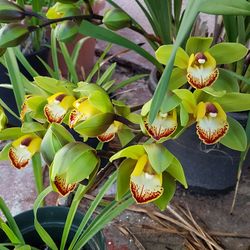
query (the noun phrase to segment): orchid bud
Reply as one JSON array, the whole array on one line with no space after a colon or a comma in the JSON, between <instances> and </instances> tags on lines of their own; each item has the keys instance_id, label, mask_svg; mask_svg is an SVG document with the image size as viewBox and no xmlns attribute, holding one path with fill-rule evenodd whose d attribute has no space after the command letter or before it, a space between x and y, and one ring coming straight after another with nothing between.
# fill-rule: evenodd
<instances>
[{"instance_id":1,"label":"orchid bud","mask_svg":"<svg viewBox=\"0 0 250 250\"><path fill-rule=\"evenodd\" d=\"M107 11L105 15L104 14L103 22L108 28L115 31L123 28L128 27L131 25L131 18L123 11L119 9L112 9L108 11Z\"/></svg>"},{"instance_id":2,"label":"orchid bud","mask_svg":"<svg viewBox=\"0 0 250 250\"><path fill-rule=\"evenodd\" d=\"M59 150L56 154L53 162L50 168L50 179L52 186L53 190L59 193L60 195L65 196L74 190L78 183L86 179L89 179L90 176L99 165L99 160L94 149L83 143L79 142L74 142L67 144Z\"/></svg>"},{"instance_id":3,"label":"orchid bud","mask_svg":"<svg viewBox=\"0 0 250 250\"><path fill-rule=\"evenodd\" d=\"M0 0L0 23L12 23L18 21L20 21L25 18L25 12L23 8L16 4L7 0Z\"/></svg>"},{"instance_id":4,"label":"orchid bud","mask_svg":"<svg viewBox=\"0 0 250 250\"><path fill-rule=\"evenodd\" d=\"M85 83L80 87L75 90L79 91L82 97L75 101L73 104L74 109L71 112L69 118L69 126L77 132L82 135L86 137L95 137L105 132L114 121L114 111L113 106L107 93L99 86L95 84L89 84Z\"/></svg>"},{"instance_id":5,"label":"orchid bud","mask_svg":"<svg viewBox=\"0 0 250 250\"><path fill-rule=\"evenodd\" d=\"M75 141L73 137L62 125L55 123L53 123L48 129L42 141L41 146L41 152L44 159L47 164L49 165L53 162L55 154L59 150L65 145L70 142L74 142Z\"/></svg>"},{"instance_id":6,"label":"orchid bud","mask_svg":"<svg viewBox=\"0 0 250 250\"><path fill-rule=\"evenodd\" d=\"M67 43L71 41L75 38L78 33L78 26L74 21L70 20L66 21L65 21L58 24L55 29L55 34L58 41L62 42Z\"/></svg>"},{"instance_id":7,"label":"orchid bud","mask_svg":"<svg viewBox=\"0 0 250 250\"><path fill-rule=\"evenodd\" d=\"M29 34L30 33L28 28L26 25L18 23L10 23L12 24L7 24L3 26L0 30L0 47L3 48L14 47L20 45L22 42L28 38Z\"/></svg>"}]
</instances>

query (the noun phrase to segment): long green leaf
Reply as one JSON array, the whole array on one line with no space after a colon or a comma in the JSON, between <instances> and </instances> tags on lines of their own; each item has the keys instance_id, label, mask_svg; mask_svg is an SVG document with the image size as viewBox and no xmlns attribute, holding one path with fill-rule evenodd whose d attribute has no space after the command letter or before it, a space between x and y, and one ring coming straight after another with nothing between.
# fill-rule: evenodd
<instances>
[{"instance_id":1,"label":"long green leaf","mask_svg":"<svg viewBox=\"0 0 250 250\"><path fill-rule=\"evenodd\" d=\"M6 67L7 67L11 82L11 83L13 86L13 90L15 98L19 113L20 113L22 104L24 99L25 94L24 87L22 83L22 79L21 75L17 62L14 51L12 48L8 48L4 56L5 57Z\"/></svg>"},{"instance_id":2,"label":"long green leaf","mask_svg":"<svg viewBox=\"0 0 250 250\"><path fill-rule=\"evenodd\" d=\"M198 2L200 2L200 6L199 10L202 12L209 14L220 15L241 15L246 16L250 15L250 2L249 2L245 0L236 0L238 1L232 0L208 0L210 1L204 0L194 0Z\"/></svg>"},{"instance_id":3,"label":"long green leaf","mask_svg":"<svg viewBox=\"0 0 250 250\"><path fill-rule=\"evenodd\" d=\"M91 71L88 76L86 80L86 82L91 82L91 81L93 77L100 68L100 65L103 60L107 54L110 50L112 46L112 44L109 44L104 50L100 57L99 57Z\"/></svg>"},{"instance_id":4,"label":"long green leaf","mask_svg":"<svg viewBox=\"0 0 250 250\"><path fill-rule=\"evenodd\" d=\"M60 247L61 250L64 250L65 248L65 247L72 223L79 204L81 200L80 198L79 200L79 196L86 190L86 186L80 185L79 185L76 192L74 196L74 198L71 204L69 212L67 216L67 217L64 228L63 232L62 239Z\"/></svg>"},{"instance_id":5,"label":"long green leaf","mask_svg":"<svg viewBox=\"0 0 250 250\"><path fill-rule=\"evenodd\" d=\"M43 178L42 163L40 153L36 153L32 158L33 174L34 172L35 182L36 186L37 194L40 194L43 190L44 189L43 184Z\"/></svg>"},{"instance_id":6,"label":"long green leaf","mask_svg":"<svg viewBox=\"0 0 250 250\"><path fill-rule=\"evenodd\" d=\"M99 192L89 208L83 219L80 224L76 233L69 247L69 250L71 250L76 243L78 244L77 241L89 220L97 207L105 194L107 191L111 186L113 184L117 177L117 172L114 172L100 189ZM78 249L80 249L79 247Z\"/></svg>"},{"instance_id":7,"label":"long green leaf","mask_svg":"<svg viewBox=\"0 0 250 250\"><path fill-rule=\"evenodd\" d=\"M167 92L172 71L176 53L177 53L178 48L181 44L185 38L192 26L195 19L199 12L200 2L196 0L190 0L187 5L185 13L181 24L179 30L171 55L162 75L156 89L149 114L149 122L152 124L160 108L164 98L166 92Z\"/></svg>"},{"instance_id":8,"label":"long green leaf","mask_svg":"<svg viewBox=\"0 0 250 250\"><path fill-rule=\"evenodd\" d=\"M117 90L126 86L134 82L136 82L136 81L145 77L149 75L147 74L139 74L141 75L137 75L123 81L111 87L108 91L109 94L116 91Z\"/></svg>"},{"instance_id":9,"label":"long green leaf","mask_svg":"<svg viewBox=\"0 0 250 250\"><path fill-rule=\"evenodd\" d=\"M95 234L103 228L105 227L105 225L120 214L131 205L134 204L134 200L132 197L120 202L116 202L115 204L110 204L110 208L108 205L109 209L103 214L100 214L91 224L88 228L88 229L80 239L77 243L74 248L74 250L81 249Z\"/></svg>"},{"instance_id":10,"label":"long green leaf","mask_svg":"<svg viewBox=\"0 0 250 250\"><path fill-rule=\"evenodd\" d=\"M12 109L11 109L6 105L8 104L4 104L6 103L0 98L0 106L1 106L5 109L13 116L17 119L20 120L20 117L13 112Z\"/></svg>"},{"instance_id":11,"label":"long green leaf","mask_svg":"<svg viewBox=\"0 0 250 250\"><path fill-rule=\"evenodd\" d=\"M85 20L81 23L79 30L80 33L89 36L119 45L126 48L130 49L136 52L145 58L153 64L159 69L163 68L162 67L158 61L150 54L145 50L136 44L129 40L119 35L112 31L99 26L97 26Z\"/></svg>"},{"instance_id":12,"label":"long green leaf","mask_svg":"<svg viewBox=\"0 0 250 250\"><path fill-rule=\"evenodd\" d=\"M78 76L76 70L76 68L75 68L73 63L71 59L71 57L65 44L66 43L60 42L59 43L61 50L63 56L69 72L74 83L77 83L78 81Z\"/></svg>"},{"instance_id":13,"label":"long green leaf","mask_svg":"<svg viewBox=\"0 0 250 250\"><path fill-rule=\"evenodd\" d=\"M71 56L73 65L76 66L77 61L79 54L80 51L85 42L87 42L88 39L90 39L90 37L85 37L81 39L76 43L76 46L75 44L74 49Z\"/></svg>"},{"instance_id":14,"label":"long green leaf","mask_svg":"<svg viewBox=\"0 0 250 250\"><path fill-rule=\"evenodd\" d=\"M52 60L54 68L55 73L56 75L56 79L60 79L60 70L58 61L57 50L57 42L54 30L53 28L51 31L51 52Z\"/></svg>"},{"instance_id":15,"label":"long green leaf","mask_svg":"<svg viewBox=\"0 0 250 250\"><path fill-rule=\"evenodd\" d=\"M13 48L14 51L16 56L21 63L22 65L28 72L32 77L38 76L39 75L38 73L32 66L28 61L24 55L20 50L19 48Z\"/></svg>"},{"instance_id":16,"label":"long green leaf","mask_svg":"<svg viewBox=\"0 0 250 250\"><path fill-rule=\"evenodd\" d=\"M22 235L9 209L2 198L1 196L0 199L0 209L3 213L7 220L8 224L10 228L18 238L20 241L20 242L24 244L25 243Z\"/></svg>"},{"instance_id":17,"label":"long green leaf","mask_svg":"<svg viewBox=\"0 0 250 250\"><path fill-rule=\"evenodd\" d=\"M34 225L36 229L37 232L46 245L52 249L53 250L58 250L58 249L55 243L51 237L41 225L38 220L37 217L37 213L38 209L42 203L45 197L52 191L52 187L50 186L43 190L39 195L34 203L33 209L34 215Z\"/></svg>"}]
</instances>

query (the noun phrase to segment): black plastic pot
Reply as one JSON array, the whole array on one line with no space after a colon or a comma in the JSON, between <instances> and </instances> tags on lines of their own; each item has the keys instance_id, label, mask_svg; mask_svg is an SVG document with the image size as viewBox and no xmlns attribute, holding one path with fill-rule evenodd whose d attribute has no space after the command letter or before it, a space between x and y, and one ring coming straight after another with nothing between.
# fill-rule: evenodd
<instances>
[{"instance_id":1,"label":"black plastic pot","mask_svg":"<svg viewBox=\"0 0 250 250\"><path fill-rule=\"evenodd\" d=\"M38 210L38 220L40 223L49 234L58 246L60 246L61 238L62 234L69 208L63 207L43 207ZM39 249L45 249L45 246L39 235L37 233L34 226L34 221L33 210L29 210L18 215L14 217L17 224L24 238L26 244L28 244ZM103 234L99 232L89 241L83 249L86 250L106 250L106 245L105 240ZM77 212L73 221L71 229L69 235L67 243L69 244L73 237L83 217L83 213ZM7 242L7 238L0 228L0 243L4 243ZM67 249L67 244L65 249Z\"/></svg>"},{"instance_id":2,"label":"black plastic pot","mask_svg":"<svg viewBox=\"0 0 250 250\"><path fill-rule=\"evenodd\" d=\"M215 145L211 146L204 145L199 139L196 133L195 125L191 125L178 139L165 141L164 144L179 160L183 166L187 181L189 186L188 190L194 193L205 194L212 194L225 193L228 191L232 190L236 183L237 177L238 166L240 158L240 152L228 148L219 143ZM247 112L242 112L240 113L236 113L228 114L239 121L244 128L247 122ZM148 83L150 91L154 91L157 84L157 80L156 69L151 72L150 80Z\"/></svg>"},{"instance_id":3,"label":"black plastic pot","mask_svg":"<svg viewBox=\"0 0 250 250\"><path fill-rule=\"evenodd\" d=\"M38 58L39 57L45 61L46 62L48 61L49 49L50 48L43 46L40 51L25 55L26 58L31 65L39 74L44 76L48 74L47 70ZM18 113L14 95L13 91L9 89L1 88L0 91L0 98L16 113ZM10 81L7 70L1 63L0 65L0 84L3 83L3 84L10 83ZM9 120L9 124L16 126L20 126L20 121L17 120L17 119L7 112L8 120ZM19 63L18 62L21 73L27 78L32 81L33 79L31 76L22 65L23 64Z\"/></svg>"}]
</instances>

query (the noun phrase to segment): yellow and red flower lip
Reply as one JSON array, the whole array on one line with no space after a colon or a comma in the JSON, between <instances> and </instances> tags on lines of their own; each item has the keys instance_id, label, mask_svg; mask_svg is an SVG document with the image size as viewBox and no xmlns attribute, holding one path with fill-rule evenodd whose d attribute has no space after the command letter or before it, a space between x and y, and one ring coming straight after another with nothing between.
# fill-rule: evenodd
<instances>
[{"instance_id":1,"label":"yellow and red flower lip","mask_svg":"<svg viewBox=\"0 0 250 250\"><path fill-rule=\"evenodd\" d=\"M133 172L132 173L130 179L130 189L133 197L138 204L142 204L151 202L157 199L163 194L162 179L162 174L158 174L154 171L149 162L148 158L146 154L145 154L139 158Z\"/></svg>"},{"instance_id":2,"label":"yellow and red flower lip","mask_svg":"<svg viewBox=\"0 0 250 250\"><path fill-rule=\"evenodd\" d=\"M114 139L115 138L115 134L118 132L119 128L121 125L121 123L116 121L114 121L105 132L98 136L97 137L99 141L104 142L108 142Z\"/></svg>"},{"instance_id":3,"label":"yellow and red flower lip","mask_svg":"<svg viewBox=\"0 0 250 250\"><path fill-rule=\"evenodd\" d=\"M69 96L64 93L63 93L60 92L53 95L48 98L48 103L44 108L44 113L47 119L50 123L61 123L63 120L68 110L72 105L75 100L76 99L72 96Z\"/></svg>"},{"instance_id":4,"label":"yellow and red flower lip","mask_svg":"<svg viewBox=\"0 0 250 250\"><path fill-rule=\"evenodd\" d=\"M202 102L198 104L197 109L197 119L196 130L197 134L202 141L206 144L214 144L218 142L221 138L225 136L229 128L229 125L227 121L225 112L223 110L218 103L204 103Z\"/></svg>"},{"instance_id":5,"label":"yellow and red flower lip","mask_svg":"<svg viewBox=\"0 0 250 250\"><path fill-rule=\"evenodd\" d=\"M77 185L76 183L74 184L66 184L65 179L62 178L64 177L56 176L54 180L54 185L55 185L57 190L61 196L66 196L75 189Z\"/></svg>"},{"instance_id":6,"label":"yellow and red flower lip","mask_svg":"<svg viewBox=\"0 0 250 250\"><path fill-rule=\"evenodd\" d=\"M169 112L165 114L164 114L160 112L159 113L155 120L152 124L149 123L147 117L145 117L143 121L144 123L145 128L147 132L154 140L158 141L162 139L162 138L166 138L173 134L176 131L177 127L177 117L176 110L171 111L173 112Z\"/></svg>"},{"instance_id":7,"label":"yellow and red flower lip","mask_svg":"<svg viewBox=\"0 0 250 250\"><path fill-rule=\"evenodd\" d=\"M37 137L38 136L25 135L13 142L11 147L9 150L9 158L13 166L17 168L17 169L21 169L27 166L34 153L38 151L40 147L41 142L41 138Z\"/></svg>"},{"instance_id":8,"label":"yellow and red flower lip","mask_svg":"<svg viewBox=\"0 0 250 250\"><path fill-rule=\"evenodd\" d=\"M203 89L203 88L211 86L217 79L219 75L219 71L216 67L216 63L215 59L211 56L209 52L200 52L195 54L190 55L189 62L187 72L187 79L190 85L195 88L198 89Z\"/></svg>"}]
</instances>

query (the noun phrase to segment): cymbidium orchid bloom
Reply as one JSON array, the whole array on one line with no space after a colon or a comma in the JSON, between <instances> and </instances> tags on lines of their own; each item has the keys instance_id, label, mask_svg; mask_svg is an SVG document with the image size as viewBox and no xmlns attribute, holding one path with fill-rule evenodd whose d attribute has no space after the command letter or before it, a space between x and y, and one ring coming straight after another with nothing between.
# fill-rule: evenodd
<instances>
[{"instance_id":1,"label":"cymbidium orchid bloom","mask_svg":"<svg viewBox=\"0 0 250 250\"><path fill-rule=\"evenodd\" d=\"M21 169L27 166L30 160L34 154L40 150L40 146L42 139L39 137L35 135L29 134L30 135L25 135L14 141L11 146L9 150L9 158L11 161L12 165L18 169Z\"/></svg>"},{"instance_id":2,"label":"cymbidium orchid bloom","mask_svg":"<svg viewBox=\"0 0 250 250\"><path fill-rule=\"evenodd\" d=\"M83 143L79 142L72 142L67 144L58 151L55 155L54 160L50 168L50 181L52 185L53 190L57 192L62 196L66 196L67 195L74 190L78 183L86 179L89 179L90 177L99 165L99 160L94 149Z\"/></svg>"},{"instance_id":3,"label":"cymbidium orchid bloom","mask_svg":"<svg viewBox=\"0 0 250 250\"><path fill-rule=\"evenodd\" d=\"M114 121L105 132L98 136L97 137L99 141L104 142L108 142L114 139L115 137L115 135L121 127L122 125L123 124L117 121Z\"/></svg>"},{"instance_id":4,"label":"cymbidium orchid bloom","mask_svg":"<svg viewBox=\"0 0 250 250\"><path fill-rule=\"evenodd\" d=\"M217 67L216 69L216 62L209 52L199 52L195 54L191 54L189 58L188 66L187 71L187 78L188 82L193 88L198 89L203 89L203 88L211 86L217 79L219 74L219 71Z\"/></svg>"},{"instance_id":5,"label":"cymbidium orchid bloom","mask_svg":"<svg viewBox=\"0 0 250 250\"><path fill-rule=\"evenodd\" d=\"M44 108L44 113L48 121L51 123L55 122L56 123L61 123L64 117L70 108L72 107L73 103L75 100L74 96L68 95L64 93L60 92L59 92L47 98L48 103Z\"/></svg>"},{"instance_id":6,"label":"cymbidium orchid bloom","mask_svg":"<svg viewBox=\"0 0 250 250\"><path fill-rule=\"evenodd\" d=\"M171 110L167 112L163 112L159 111L157 116L152 124L149 123L148 116L149 111L151 103L151 101L150 101L144 105L141 112L143 125L142 130L146 130L147 134L155 140L158 141L162 139L165 139L170 136L176 131L177 127L177 114L176 109Z\"/></svg>"},{"instance_id":7,"label":"cymbidium orchid bloom","mask_svg":"<svg viewBox=\"0 0 250 250\"><path fill-rule=\"evenodd\" d=\"M175 166L177 160L165 147L160 144L154 144L141 145L137 145L128 147L120 151L111 157L109 161L113 161L117 159L127 157L121 164L118 171L118 177L117 188L118 200L130 189L132 195L136 202L140 204L147 203L154 201L160 198L164 192L165 187L167 187L167 183L164 183L165 178L163 178L163 174L167 174L168 169L173 164L177 171L178 167ZM185 177L183 182L186 187Z\"/></svg>"},{"instance_id":8,"label":"cymbidium orchid bloom","mask_svg":"<svg viewBox=\"0 0 250 250\"><path fill-rule=\"evenodd\" d=\"M197 123L196 125L197 133L200 139L206 144L214 144L218 142L223 136L225 136L229 128L229 125L227 121L227 116L226 114L219 104L215 102L200 102L197 106L196 119Z\"/></svg>"},{"instance_id":9,"label":"cymbidium orchid bloom","mask_svg":"<svg viewBox=\"0 0 250 250\"><path fill-rule=\"evenodd\" d=\"M97 85L93 84L83 84L83 86L79 87L79 92L81 93L82 97L75 101L73 104L74 109L71 112L69 116L69 127L74 129L75 131L84 136L89 137L96 137L106 132L114 121L114 111L113 106L108 95L102 88Z\"/></svg>"}]
</instances>

